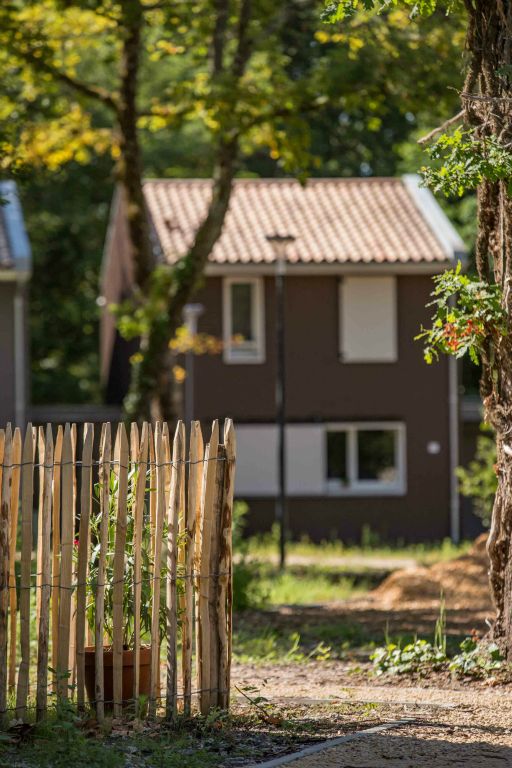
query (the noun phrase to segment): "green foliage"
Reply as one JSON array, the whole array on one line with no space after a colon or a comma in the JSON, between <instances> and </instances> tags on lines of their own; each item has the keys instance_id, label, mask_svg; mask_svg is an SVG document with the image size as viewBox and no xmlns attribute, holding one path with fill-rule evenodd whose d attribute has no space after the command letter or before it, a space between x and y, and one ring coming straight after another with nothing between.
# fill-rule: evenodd
<instances>
[{"instance_id":1,"label":"green foliage","mask_svg":"<svg viewBox=\"0 0 512 768\"><path fill-rule=\"evenodd\" d=\"M473 637L467 637L460 643L459 653L450 659L446 653L446 647L442 647L423 639L417 639L403 647L399 644L389 643L376 649L369 658L373 662L375 674L405 675L418 674L425 677L432 671L448 670L457 677L467 677L484 678L503 667L504 661L498 647L494 644L479 640Z\"/></svg>"},{"instance_id":2,"label":"green foliage","mask_svg":"<svg viewBox=\"0 0 512 768\"><path fill-rule=\"evenodd\" d=\"M376 675L388 674L392 675L415 674L426 676L432 671L448 670L456 676L486 677L503 666L503 659L497 645L479 639L476 633L464 639L459 646L459 652L450 659L447 653L446 614L444 598L442 596L439 614L435 627L433 642L418 638L402 647L401 642L395 643L387 641L385 645L377 648L370 657Z\"/></svg>"},{"instance_id":3,"label":"green foliage","mask_svg":"<svg viewBox=\"0 0 512 768\"><path fill-rule=\"evenodd\" d=\"M432 670L442 669L446 661L446 654L432 643L423 639L417 639L413 642L406 644L403 648L399 644L389 643L376 649L370 657L377 675L390 674L409 674L418 673L425 676Z\"/></svg>"},{"instance_id":4,"label":"green foliage","mask_svg":"<svg viewBox=\"0 0 512 768\"><path fill-rule=\"evenodd\" d=\"M83 730L78 727L76 716L63 717L60 711L57 716L51 716L35 726L29 737L16 746L12 746L8 743L3 747L0 739L0 765L4 766L11 765L15 766L22 765L27 768L67 768L71 766L78 768L122 768L125 764L125 756L111 744L106 744L103 740L87 738Z\"/></svg>"},{"instance_id":5,"label":"green foliage","mask_svg":"<svg viewBox=\"0 0 512 768\"><path fill-rule=\"evenodd\" d=\"M413 25L408 22L409 7L394 6L393 13L380 17L370 11L346 22L340 32L319 22L321 0L287 5L259 2L253 25L255 54L239 91L211 82L207 54L212 28L211 2L198 4L179 3L171 10L154 10L142 30L144 53L140 76L139 129L146 175L163 177L210 176L220 127L242 130L241 176L278 176L288 173L328 176L391 175L418 167L412 160L398 167L403 146L414 142L414 135L452 115L457 103L458 66L464 26L455 15L439 21L425 18ZM90 84L117 89L120 31L110 17L119 13L119 5L100 0L91 3L44 1L8 4L20 15L14 34L6 24L1 34L0 67L3 87L0 99L0 165L4 174L21 173L22 196L33 246L35 270L31 291L33 402L98 402L101 396L98 375L98 285L102 250L119 148L107 109L35 70L11 49L37 47L38 56ZM122 308L125 332L132 335L153 316L153 303L130 320L131 305ZM418 36L426 43L418 57ZM0 20L11 13L5 3Z\"/></svg>"},{"instance_id":6,"label":"green foliage","mask_svg":"<svg viewBox=\"0 0 512 768\"><path fill-rule=\"evenodd\" d=\"M432 159L441 161L441 167L423 167L422 173L426 183L436 192L441 192L448 196L461 196L469 190L475 190L483 180L506 182L509 194L512 194L512 153L509 147L504 147L497 137L491 136L481 139L477 138L469 131L458 128L453 133L442 135L428 150Z\"/></svg>"},{"instance_id":7,"label":"green foliage","mask_svg":"<svg viewBox=\"0 0 512 768\"><path fill-rule=\"evenodd\" d=\"M496 457L496 443L491 428L486 425L482 425L480 434L477 439L475 456L466 467L457 467L457 476L459 480L460 493L473 500L473 510L482 520L485 526L490 526L495 494L497 489Z\"/></svg>"},{"instance_id":8,"label":"green foliage","mask_svg":"<svg viewBox=\"0 0 512 768\"><path fill-rule=\"evenodd\" d=\"M132 468L129 474L129 482L127 500L127 519L123 587L123 623L124 629L123 642L124 648L130 648L133 642L134 630L134 596L133 592L135 560L134 549L134 535L135 529L133 512L135 499L135 485L137 481L138 469ZM149 510L146 503L143 510L143 518L141 552L141 605L140 626L141 636L148 638L151 630L151 608L154 585L154 563L151 545ZM114 576L113 572L116 529L116 498L118 491L118 476L113 470L110 475L108 521L108 539L106 563L104 629L107 637L111 642L113 638L113 610ZM90 629L94 634L95 622L95 606L99 559L101 514L93 514L91 520L91 533L93 545L90 557L89 574L87 586L87 617ZM163 589L160 596L160 638L164 638L166 627L165 593ZM97 510L102 489L101 483L96 483L94 487ZM165 584L167 569L164 557L160 573L161 584ZM146 479L146 494L154 492L149 483L150 475L149 470ZM178 583L178 589L184 585L181 579Z\"/></svg>"},{"instance_id":9,"label":"green foliage","mask_svg":"<svg viewBox=\"0 0 512 768\"><path fill-rule=\"evenodd\" d=\"M479 678L484 678L503 667L504 660L496 644L483 641L479 641L474 637L467 637L460 645L460 653L454 656L449 665L449 670L457 676L467 676Z\"/></svg>"},{"instance_id":10,"label":"green foliage","mask_svg":"<svg viewBox=\"0 0 512 768\"><path fill-rule=\"evenodd\" d=\"M438 359L440 354L448 354L460 358L467 354L476 365L489 344L498 344L500 337L507 334L506 313L501 302L501 290L498 285L486 283L471 275L463 274L460 261L455 269L446 271L434 277L435 288L432 293L433 299L428 306L435 306L431 329L422 328L421 333L415 338L424 340L424 358L429 364Z\"/></svg>"},{"instance_id":11,"label":"green foliage","mask_svg":"<svg viewBox=\"0 0 512 768\"><path fill-rule=\"evenodd\" d=\"M439 2L439 0L334 0L334 2L328 2L322 16L324 20L332 23L349 18L359 11L366 10L366 11L375 9L379 12L387 11L392 7L403 5L410 10L411 15L431 15L439 8L449 12L453 10L461 5L460 0L447 0Z\"/></svg>"},{"instance_id":12,"label":"green foliage","mask_svg":"<svg viewBox=\"0 0 512 768\"><path fill-rule=\"evenodd\" d=\"M243 533L246 523L246 516L249 510L248 505L242 501L236 501L233 510L233 550L234 554L233 577L233 610L238 611L260 608L266 604L268 596L261 579L261 565L253 558L249 557L249 540L243 537Z\"/></svg>"}]
</instances>

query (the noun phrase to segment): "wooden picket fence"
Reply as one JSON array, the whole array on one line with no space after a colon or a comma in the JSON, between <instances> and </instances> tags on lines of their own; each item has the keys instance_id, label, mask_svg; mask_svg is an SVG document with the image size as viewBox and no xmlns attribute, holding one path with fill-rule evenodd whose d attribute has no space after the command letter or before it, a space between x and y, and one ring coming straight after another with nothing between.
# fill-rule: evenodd
<instances>
[{"instance_id":1,"label":"wooden picket fence","mask_svg":"<svg viewBox=\"0 0 512 768\"><path fill-rule=\"evenodd\" d=\"M224 442L220 443L218 422L214 420L209 441L205 446L199 422L192 422L187 442L184 424L179 421L171 444L167 423L132 425L129 434L121 423L112 442L110 423L102 424L98 458L94 459L94 425L85 423L80 441L75 425L33 428L0 430L0 717L4 723L15 717L27 719L35 703L37 720L44 717L52 700L76 705L81 712L86 706L86 646L94 646L94 695L91 702L101 723L108 709L119 718L128 704L123 691L124 631L132 620L133 685L132 712L141 712L139 668L142 647L150 646L150 676L147 710L152 717L163 710L172 719L180 710L189 715L195 700L204 715L214 707L229 708L232 623L232 514L235 461L235 434L231 420L224 423ZM111 623L112 701L105 700L104 652L107 617ZM31 625L35 596L37 654L31 642ZM94 631L88 626L87 611L94 619ZM165 652L165 676L160 673ZM145 633L141 616L148 617ZM106 613L106 594L111 599ZM127 552L127 530L131 536Z\"/></svg>"}]
</instances>

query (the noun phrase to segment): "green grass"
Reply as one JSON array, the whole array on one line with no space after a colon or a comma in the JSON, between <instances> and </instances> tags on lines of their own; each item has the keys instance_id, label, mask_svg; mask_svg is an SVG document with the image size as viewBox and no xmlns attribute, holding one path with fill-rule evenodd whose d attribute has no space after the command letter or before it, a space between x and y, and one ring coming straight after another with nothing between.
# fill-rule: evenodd
<instances>
[{"instance_id":1,"label":"green grass","mask_svg":"<svg viewBox=\"0 0 512 768\"><path fill-rule=\"evenodd\" d=\"M321 564L322 560L337 558L341 559L360 558L368 560L368 566L371 567L371 561L384 558L392 558L398 560L415 559L419 565L428 565L455 558L466 553L473 543L467 541L455 546L450 539L445 539L441 542L430 543L407 544L398 542L394 545L382 544L376 535L367 529L362 535L360 544L346 544L338 540L324 541L319 544L311 542L307 537L295 542L287 542L287 555L292 558L294 556L310 558ZM271 533L252 537L247 542L247 553L256 559L267 560L276 557L277 551L277 539L275 531Z\"/></svg>"},{"instance_id":2,"label":"green grass","mask_svg":"<svg viewBox=\"0 0 512 768\"><path fill-rule=\"evenodd\" d=\"M350 575L345 575L342 570L312 566L301 568L290 566L282 574L274 568L262 567L261 572L260 587L269 605L279 605L283 604L304 605L334 602L363 594L372 586L371 580L367 578L360 578Z\"/></svg>"}]
</instances>

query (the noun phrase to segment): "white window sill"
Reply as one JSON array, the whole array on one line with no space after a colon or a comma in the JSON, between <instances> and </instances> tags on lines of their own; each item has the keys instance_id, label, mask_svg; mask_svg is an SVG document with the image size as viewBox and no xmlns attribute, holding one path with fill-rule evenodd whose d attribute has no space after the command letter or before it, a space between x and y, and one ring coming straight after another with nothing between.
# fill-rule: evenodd
<instances>
[{"instance_id":1,"label":"white window sill","mask_svg":"<svg viewBox=\"0 0 512 768\"><path fill-rule=\"evenodd\" d=\"M361 484L349 486L337 486L333 484L327 484L325 491L325 495L331 497L363 497L396 496L402 496L406 494L406 488L402 485L394 485L379 483L371 483L365 484Z\"/></svg>"},{"instance_id":2,"label":"white window sill","mask_svg":"<svg viewBox=\"0 0 512 768\"><path fill-rule=\"evenodd\" d=\"M226 351L223 357L223 362L227 364L261 364L265 362L265 357L263 353L253 354L237 354L233 355Z\"/></svg>"}]
</instances>

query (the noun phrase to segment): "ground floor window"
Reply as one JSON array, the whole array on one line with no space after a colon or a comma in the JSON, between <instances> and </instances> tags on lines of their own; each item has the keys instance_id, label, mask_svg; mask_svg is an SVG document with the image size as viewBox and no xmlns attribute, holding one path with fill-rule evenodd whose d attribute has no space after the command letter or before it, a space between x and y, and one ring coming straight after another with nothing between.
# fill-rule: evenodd
<instances>
[{"instance_id":1,"label":"ground floor window","mask_svg":"<svg viewBox=\"0 0 512 768\"><path fill-rule=\"evenodd\" d=\"M395 493L405 493L405 428L402 423L381 423L337 424L328 426L326 433L326 478L328 491L335 494L352 493L364 494Z\"/></svg>"}]
</instances>

